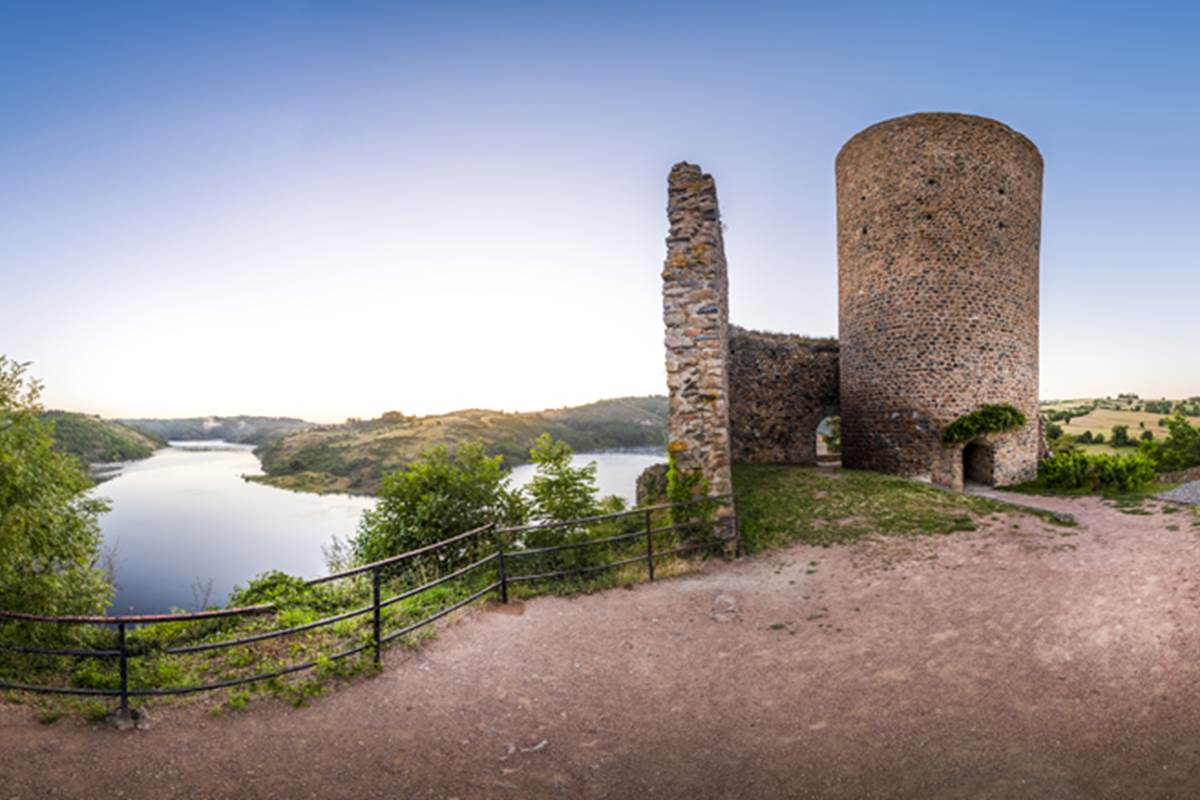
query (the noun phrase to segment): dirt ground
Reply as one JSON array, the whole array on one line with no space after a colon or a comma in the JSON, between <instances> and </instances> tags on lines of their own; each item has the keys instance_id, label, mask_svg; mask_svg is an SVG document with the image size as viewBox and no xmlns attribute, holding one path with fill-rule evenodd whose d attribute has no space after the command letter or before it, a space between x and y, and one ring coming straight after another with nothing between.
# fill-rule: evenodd
<instances>
[{"instance_id":1,"label":"dirt ground","mask_svg":"<svg viewBox=\"0 0 1200 800\"><path fill-rule=\"evenodd\" d=\"M0 798L141 798L778 798L1191 798L1200 796L1200 536L1189 511L1129 516L1097 500L1031 500L1078 516L1082 527L1067 530L1038 520L997 515L977 531L916 539L890 539L822 549L802 546L730 564L715 564L702 574L583 597L538 599L522 606L473 612L417 653L390 652L384 674L342 688L301 710L266 700L213 719L200 708L158 711L152 731L125 733L66 719L44 727L22 706L0 707Z\"/></svg>"}]
</instances>

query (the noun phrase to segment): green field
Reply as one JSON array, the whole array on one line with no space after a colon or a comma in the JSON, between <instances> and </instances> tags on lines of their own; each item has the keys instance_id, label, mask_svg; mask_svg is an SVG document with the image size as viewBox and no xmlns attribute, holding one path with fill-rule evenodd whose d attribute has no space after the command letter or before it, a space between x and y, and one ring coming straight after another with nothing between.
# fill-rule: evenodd
<instances>
[{"instance_id":1,"label":"green field","mask_svg":"<svg viewBox=\"0 0 1200 800\"><path fill-rule=\"evenodd\" d=\"M1096 406L1086 414L1074 417L1069 422L1059 421L1053 422L1061 427L1066 435L1077 436L1090 431L1093 435L1102 434L1106 440L1104 444L1078 444L1084 452L1113 454L1130 453L1134 448L1114 448L1107 443L1112 437L1112 427L1119 425L1127 425L1131 439L1139 440L1144 431L1150 431L1157 440L1166 436L1166 430L1159 426L1159 421L1171 414L1143 410L1146 401L1123 401L1093 398L1062 401L1041 404L1042 415L1052 412L1079 408L1090 405ZM1190 418L1194 424L1200 424L1200 419ZM1163 402L1157 399L1148 402ZM1176 404L1182 401L1169 401Z\"/></svg>"}]
</instances>

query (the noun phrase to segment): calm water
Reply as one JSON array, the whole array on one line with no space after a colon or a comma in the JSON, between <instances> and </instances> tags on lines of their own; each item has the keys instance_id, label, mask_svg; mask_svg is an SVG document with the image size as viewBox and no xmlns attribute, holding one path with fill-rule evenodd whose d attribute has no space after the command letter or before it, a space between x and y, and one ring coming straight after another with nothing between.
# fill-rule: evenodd
<instances>
[{"instance_id":1,"label":"calm water","mask_svg":"<svg viewBox=\"0 0 1200 800\"><path fill-rule=\"evenodd\" d=\"M244 481L242 474L262 474L251 447L217 442L187 442L159 451L149 459L128 464L117 477L98 486L96 493L112 500L112 510L100 519L106 544L117 546L116 577L119 588L113 613L162 613L176 607L191 610L196 606L191 585L212 580L211 603L223 603L235 584L244 584L258 573L275 569L312 578L325 572L322 548L336 534L344 537L354 531L362 511L373 504L372 498L294 493Z\"/></svg>"},{"instance_id":2,"label":"calm water","mask_svg":"<svg viewBox=\"0 0 1200 800\"><path fill-rule=\"evenodd\" d=\"M600 496L617 495L626 499L631 505L634 501L635 495L636 479L647 466L658 463L665 463L666 459L665 452L658 450L638 450L626 452L609 452L576 454L572 461L573 466L580 467L591 461L597 461L597 472L596 481ZM512 486L519 487L526 485L534 475L534 465L523 465L512 469Z\"/></svg>"},{"instance_id":3,"label":"calm water","mask_svg":"<svg viewBox=\"0 0 1200 800\"><path fill-rule=\"evenodd\" d=\"M209 603L223 603L234 586L272 568L312 578L325 572L322 548L335 534L344 538L354 532L362 511L374 504L371 498L342 495L316 495L290 492L241 480L243 474L262 474L250 447L219 442L186 442L159 451L149 459L124 465L116 477L100 485L95 493L112 500L112 511L100 519L106 544L117 546L116 579L120 587L112 613L156 613L197 606L193 585L213 583ZM601 495L616 494L632 501L636 477L646 466L665 460L658 452L577 454L576 466L595 460L598 464L597 482ZM523 486L533 475L532 465L513 469L513 486Z\"/></svg>"}]
</instances>

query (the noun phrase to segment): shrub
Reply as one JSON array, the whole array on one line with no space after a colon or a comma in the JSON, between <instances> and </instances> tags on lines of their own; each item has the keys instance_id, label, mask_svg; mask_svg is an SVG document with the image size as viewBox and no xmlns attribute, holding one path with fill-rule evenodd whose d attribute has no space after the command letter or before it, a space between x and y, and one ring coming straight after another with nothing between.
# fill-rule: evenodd
<instances>
[{"instance_id":1,"label":"shrub","mask_svg":"<svg viewBox=\"0 0 1200 800\"><path fill-rule=\"evenodd\" d=\"M1052 455L1040 463L1038 483L1043 487L1053 489L1132 492L1142 488L1152 482L1155 476L1154 462L1142 454L1113 455L1105 454L1086 454L1075 451L1062 451Z\"/></svg>"},{"instance_id":2,"label":"shrub","mask_svg":"<svg viewBox=\"0 0 1200 800\"><path fill-rule=\"evenodd\" d=\"M536 466L536 472L526 490L530 498L534 518L543 521L563 521L590 516L597 514L596 461L577 468L571 466L573 451L567 443L555 440L547 433L542 433L529 453L530 459Z\"/></svg>"},{"instance_id":3,"label":"shrub","mask_svg":"<svg viewBox=\"0 0 1200 800\"><path fill-rule=\"evenodd\" d=\"M943 431L943 441L948 444L959 444L968 442L985 433L998 433L1017 429L1025 425L1026 417L1021 411L1008 404L994 404L984 406L960 417L945 427Z\"/></svg>"},{"instance_id":4,"label":"shrub","mask_svg":"<svg viewBox=\"0 0 1200 800\"><path fill-rule=\"evenodd\" d=\"M368 563L437 542L472 529L494 522L501 526L522 524L528 516L528 509L519 491L509 488L510 479L502 464L502 456L488 457L480 441L460 446L453 455L443 446L425 452L409 466L384 477L375 507L364 512L357 531L349 544L357 563ZM437 559L445 567L463 566L475 558L476 548L468 546L454 551L439 551Z\"/></svg>"},{"instance_id":5,"label":"shrub","mask_svg":"<svg viewBox=\"0 0 1200 800\"><path fill-rule=\"evenodd\" d=\"M75 458L55 449L52 426L41 421L40 383L25 376L26 366L0 355L0 609L45 614L86 614L102 612L112 599L111 577L98 566L102 556L99 516L108 510L107 502L87 496L86 492L93 483Z\"/></svg>"},{"instance_id":6,"label":"shrub","mask_svg":"<svg viewBox=\"0 0 1200 800\"><path fill-rule=\"evenodd\" d=\"M1132 447L1136 445L1136 441L1129 436L1129 427L1126 425L1114 425L1111 430L1111 446L1115 448L1128 447Z\"/></svg>"},{"instance_id":7,"label":"shrub","mask_svg":"<svg viewBox=\"0 0 1200 800\"><path fill-rule=\"evenodd\" d=\"M1193 426L1183 414L1177 412L1174 416L1164 419L1168 434L1164 440L1146 441L1141 444L1141 453L1152 460L1159 471L1173 471L1187 469L1200 464L1200 429Z\"/></svg>"},{"instance_id":8,"label":"shrub","mask_svg":"<svg viewBox=\"0 0 1200 800\"><path fill-rule=\"evenodd\" d=\"M708 483L701 472L682 469L672 454L668 453L667 487L666 502L673 504L687 503L708 494ZM695 519L696 524L688 526L680 531L681 538L697 539L707 535L705 522L709 521L715 508L712 502L697 502L681 507L671 508L672 524L679 525Z\"/></svg>"},{"instance_id":9,"label":"shrub","mask_svg":"<svg viewBox=\"0 0 1200 800\"><path fill-rule=\"evenodd\" d=\"M1061 438L1063 435L1063 428L1059 425L1053 422L1048 422L1045 427L1045 434L1048 440L1055 440Z\"/></svg>"}]
</instances>

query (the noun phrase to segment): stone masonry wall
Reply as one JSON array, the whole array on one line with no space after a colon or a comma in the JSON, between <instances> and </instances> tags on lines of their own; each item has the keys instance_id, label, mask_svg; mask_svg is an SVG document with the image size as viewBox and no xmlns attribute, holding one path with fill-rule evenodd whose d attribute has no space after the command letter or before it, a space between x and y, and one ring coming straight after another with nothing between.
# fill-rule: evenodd
<instances>
[{"instance_id":1,"label":"stone masonry wall","mask_svg":"<svg viewBox=\"0 0 1200 800\"><path fill-rule=\"evenodd\" d=\"M839 347L835 339L813 339L796 335L755 332L731 326L729 371L732 454L734 462L747 463L811 464L816 463L816 428L824 417L839 414Z\"/></svg>"},{"instance_id":2,"label":"stone masonry wall","mask_svg":"<svg viewBox=\"0 0 1200 800\"><path fill-rule=\"evenodd\" d=\"M667 257L662 271L667 377L669 404L668 449L682 469L701 472L706 477L708 493L723 494L732 491L729 423L728 356L728 279L715 182L697 166L683 162L673 166L668 178L668 219Z\"/></svg>"},{"instance_id":3,"label":"stone masonry wall","mask_svg":"<svg viewBox=\"0 0 1200 800\"><path fill-rule=\"evenodd\" d=\"M843 463L848 467L911 475L930 475L940 483L961 484L963 447L943 448L940 430L956 418L989 403L1008 403L1024 411L1029 421L1025 429L980 440L992 449L993 483L1006 484L1034 478L1038 459L1038 316L1040 217L1043 164L1036 147L1023 136L995 120L956 114L917 114L880 123L857 134L841 150L836 161L839 279L839 340Z\"/></svg>"}]
</instances>

